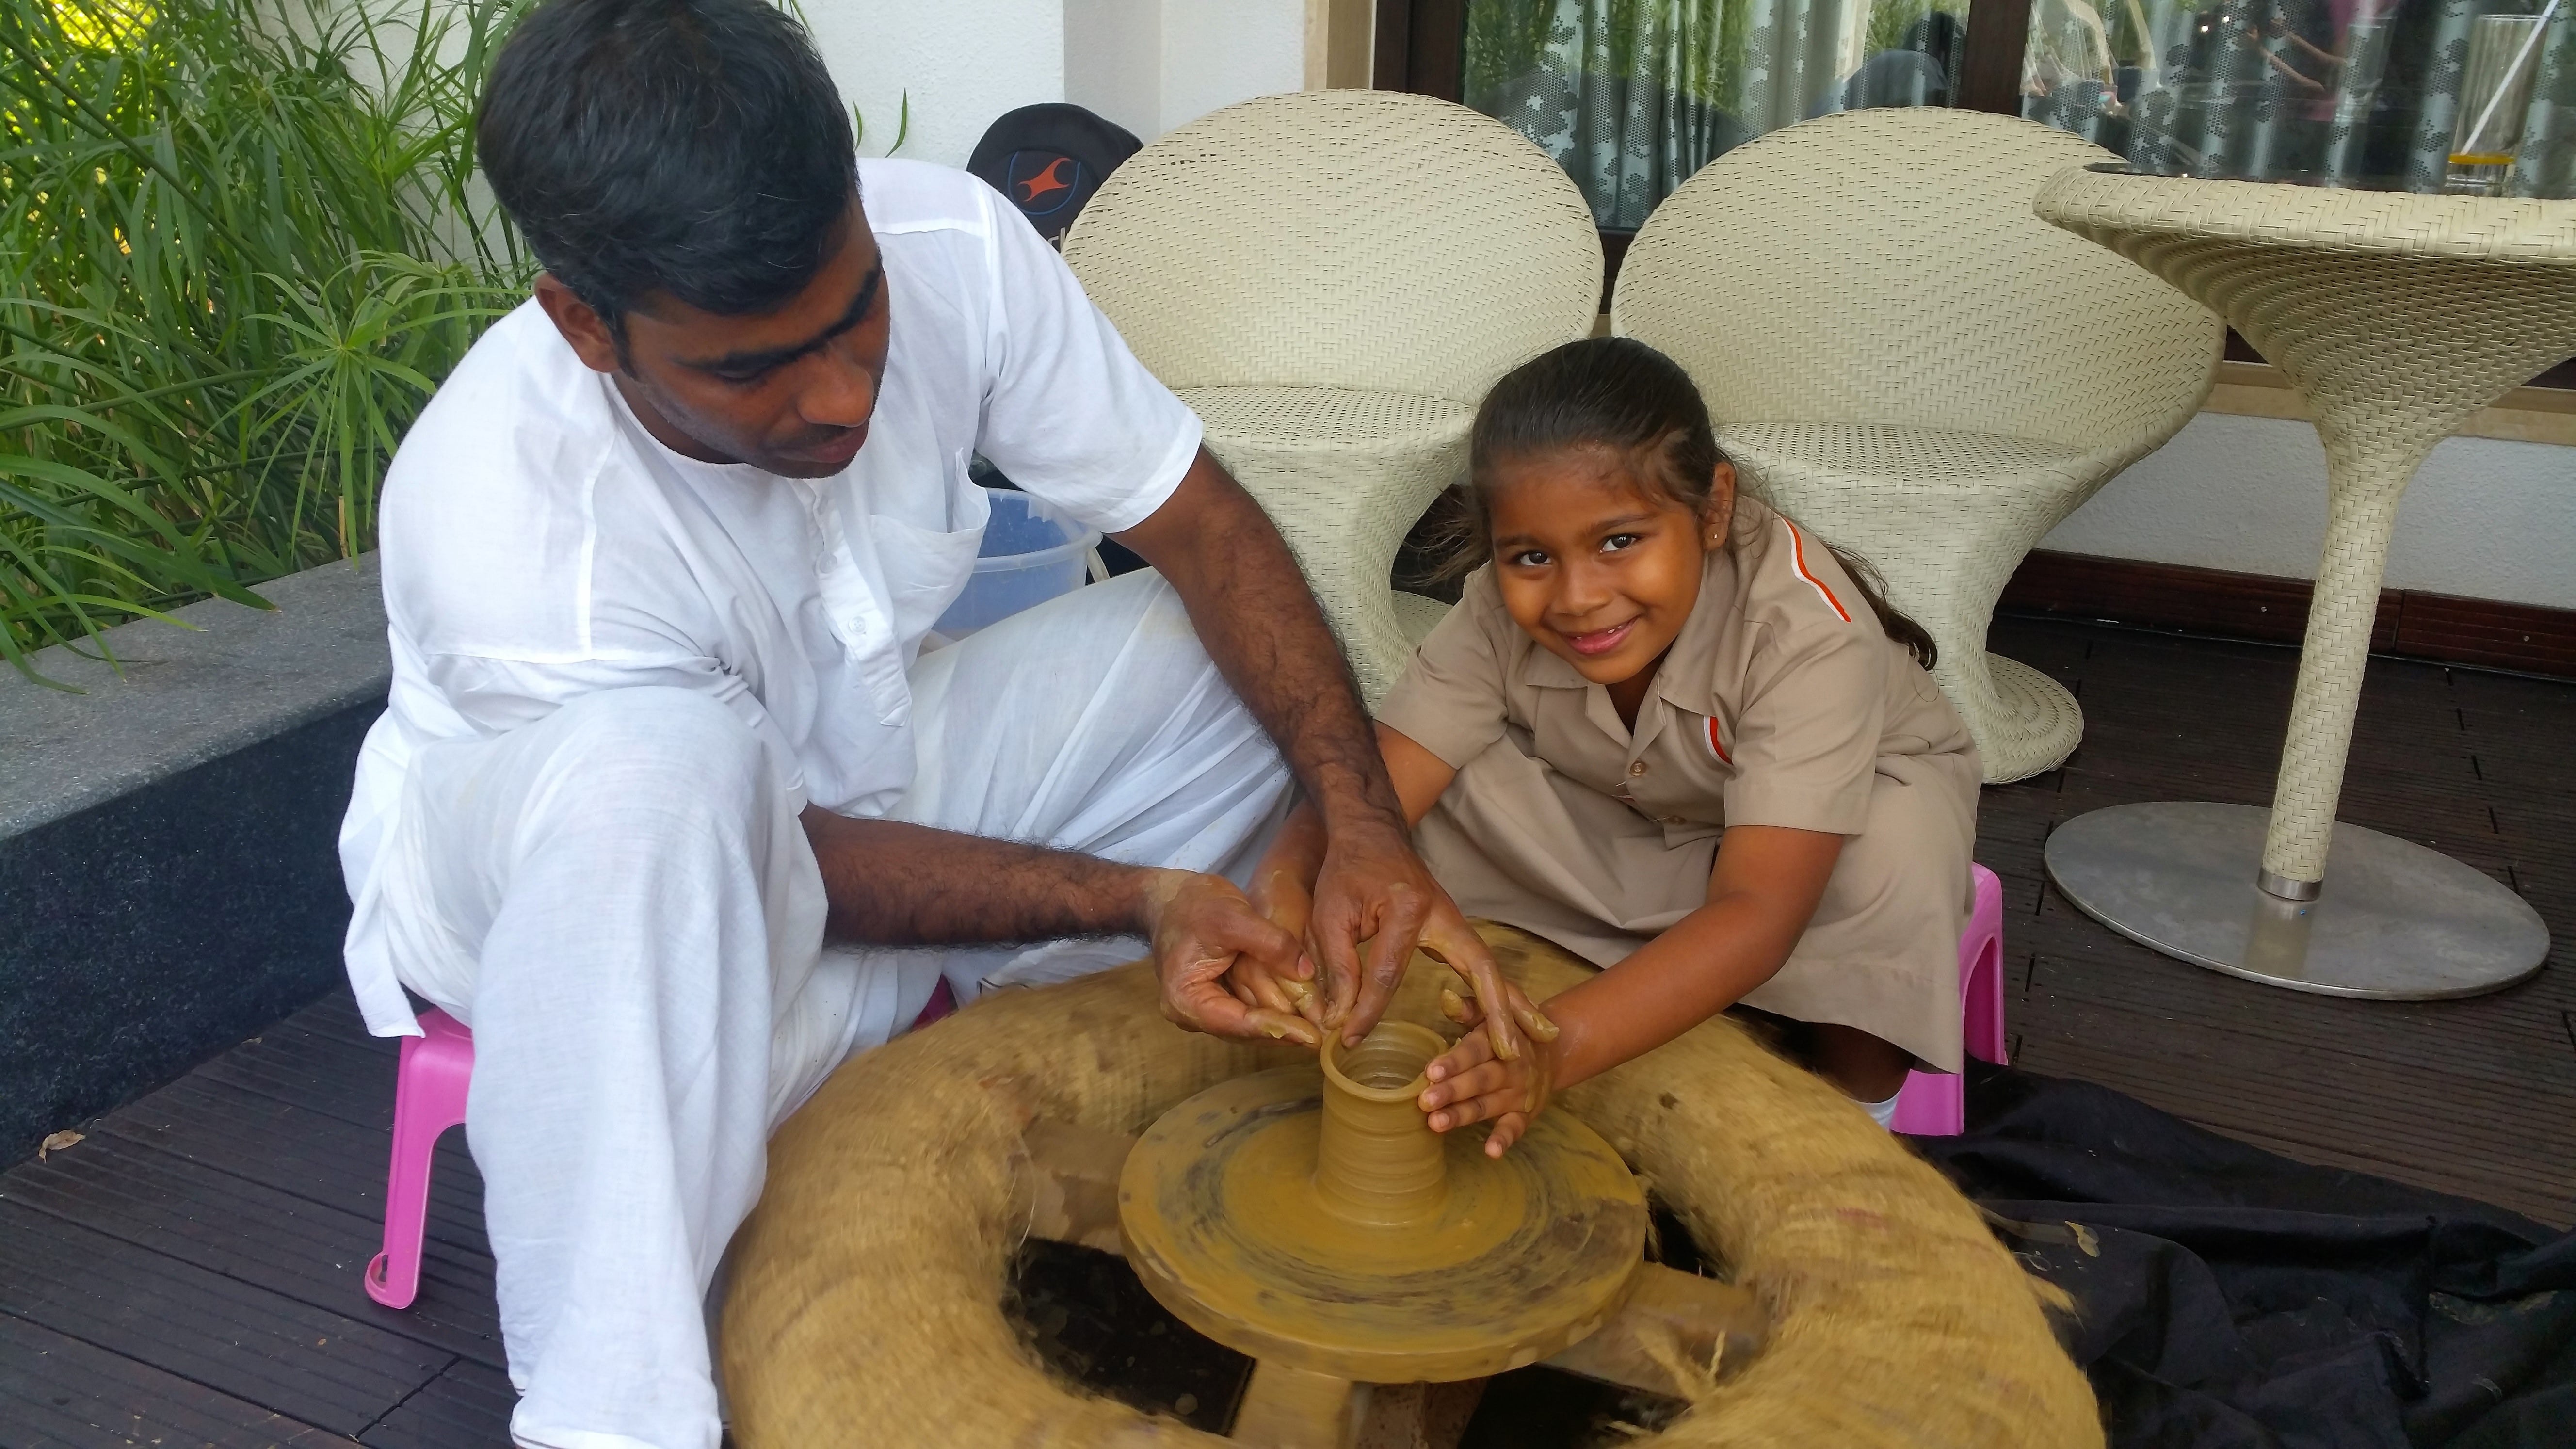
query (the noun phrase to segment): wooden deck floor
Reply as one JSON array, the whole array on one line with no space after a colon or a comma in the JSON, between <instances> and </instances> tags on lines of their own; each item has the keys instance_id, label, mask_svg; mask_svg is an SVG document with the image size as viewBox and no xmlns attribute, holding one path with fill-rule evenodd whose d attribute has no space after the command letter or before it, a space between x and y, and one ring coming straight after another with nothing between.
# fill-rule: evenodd
<instances>
[{"instance_id":1,"label":"wooden deck floor","mask_svg":"<svg viewBox=\"0 0 2576 1449\"><path fill-rule=\"evenodd\" d=\"M2056 622L2000 620L1993 645L2076 689L2089 719L2085 746L2064 770L1986 795L1979 855L2006 879L2016 1062L2036 1071L2090 1078L2273 1150L2482 1198L2564 1226L2576 1213L2576 764L2576 686L2374 660L2343 817L2436 845L2514 885L2540 908L2559 942L2549 970L2516 990L2467 1002L2417 1006L2351 1002L2282 992L2169 961L2084 919L2044 884L2039 852L2053 824L2096 806L2157 798L2265 802L2296 656L2286 649L2162 637ZM358 1276L378 1241L393 1069L392 1044L366 1038L345 995L333 995L87 1130L79 1145L0 1174L0 1449L131 1444L489 1446L502 1443L509 1404L474 1170L457 1133L442 1148L424 1287L412 1311L390 1312L363 1297Z\"/></svg>"},{"instance_id":2,"label":"wooden deck floor","mask_svg":"<svg viewBox=\"0 0 2576 1449\"><path fill-rule=\"evenodd\" d=\"M2297 659L2293 650L2008 618L1997 622L1993 648L2050 673L2077 693L2088 723L2084 743L2064 768L2029 782L1987 790L1981 809L1979 855L2007 884L2006 951L2023 987L2008 1008L2018 1067L2107 1084L2214 1129L2303 1161L2344 1166L2499 1204L2558 1227L2576 1221L2576 767L2576 685L2384 659L2371 661L2339 817L2441 849L2520 891L2545 917L2554 938L2549 966L2507 992L2449 1003L2364 1002L2289 992L2190 966L2132 943L2082 916L2044 879L2041 846L2055 824L2102 806L2168 798L2268 805Z\"/></svg>"}]
</instances>

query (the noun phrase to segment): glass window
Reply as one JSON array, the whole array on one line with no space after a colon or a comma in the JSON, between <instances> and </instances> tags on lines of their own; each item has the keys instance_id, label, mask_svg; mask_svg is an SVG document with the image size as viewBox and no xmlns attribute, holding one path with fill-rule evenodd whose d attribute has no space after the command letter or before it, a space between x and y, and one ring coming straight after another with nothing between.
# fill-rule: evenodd
<instances>
[{"instance_id":1,"label":"glass window","mask_svg":"<svg viewBox=\"0 0 2576 1449\"><path fill-rule=\"evenodd\" d=\"M2143 171L2215 179L2269 180L2373 189L2565 198L2576 195L2576 0L2098 0L2034 0L2023 77L2023 115L2095 139Z\"/></svg>"},{"instance_id":2,"label":"glass window","mask_svg":"<svg viewBox=\"0 0 2576 1449\"><path fill-rule=\"evenodd\" d=\"M1827 112L1867 106L1949 104L1957 88L1966 32L1967 0L1469 0L1465 13L1462 100L1515 128L1567 167L1604 230L1634 230L1668 193L1709 159L1755 136Z\"/></svg>"}]
</instances>

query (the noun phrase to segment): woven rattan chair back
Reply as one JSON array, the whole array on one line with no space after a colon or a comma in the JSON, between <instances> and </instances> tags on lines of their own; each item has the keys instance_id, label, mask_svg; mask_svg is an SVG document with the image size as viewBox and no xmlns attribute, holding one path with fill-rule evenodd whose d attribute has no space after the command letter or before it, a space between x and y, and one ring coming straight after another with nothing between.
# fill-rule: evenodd
<instances>
[{"instance_id":1,"label":"woven rattan chair back","mask_svg":"<svg viewBox=\"0 0 2576 1449\"><path fill-rule=\"evenodd\" d=\"M1452 103L1401 92L1339 90L1267 96L1223 109L1175 130L1128 160L1105 182L1065 240L1065 258L1147 367L1173 388L1250 386L1358 389L1429 395L1472 404L1510 366L1580 333L1598 303L1601 252L1590 213L1570 178L1534 146L1496 121Z\"/></svg>"},{"instance_id":2,"label":"woven rattan chair back","mask_svg":"<svg viewBox=\"0 0 2576 1449\"><path fill-rule=\"evenodd\" d=\"M2195 413L2210 386L2222 333L2214 317L2143 269L2096 247L2091 255L2034 213L2033 198L2051 175L2113 156L2089 142L2018 119L1934 107L1853 111L1788 128L1720 156L1677 190L1642 228L1624 262L1613 307L1616 328L1673 354L1697 380L1748 487L1878 566L1893 602L1924 625L1940 645L1934 676L1975 735L1989 781L2019 779L2055 766L2074 749L2083 728L2077 701L2046 675L1983 650L1994 602L2028 549L2113 475L2164 442Z\"/></svg>"},{"instance_id":3,"label":"woven rattan chair back","mask_svg":"<svg viewBox=\"0 0 2576 1449\"><path fill-rule=\"evenodd\" d=\"M1110 176L1065 239L1066 260L1145 365L1202 416L1208 446L1264 507L1292 548L1374 707L1444 606L1388 586L1398 545L1444 487L1463 478L1472 409L1497 377L1537 353L1584 335L1598 314L1602 254L1590 214L1569 177L1527 141L1492 119L1447 102L1396 92L1328 91L1264 97L1211 114L1148 146Z\"/></svg>"},{"instance_id":4,"label":"woven rattan chair back","mask_svg":"<svg viewBox=\"0 0 2576 1449\"><path fill-rule=\"evenodd\" d=\"M1621 267L1613 325L1677 357L1700 384L1721 426L1763 422L1851 423L1978 432L2043 441L2088 452L2132 438L2160 443L2206 392L2217 326L2209 313L2142 268L2037 218L2032 197L2052 174L2074 165L2118 159L2087 140L2015 118L1936 107L1849 111L1778 131L1716 158L1670 196L1640 230Z\"/></svg>"}]
</instances>

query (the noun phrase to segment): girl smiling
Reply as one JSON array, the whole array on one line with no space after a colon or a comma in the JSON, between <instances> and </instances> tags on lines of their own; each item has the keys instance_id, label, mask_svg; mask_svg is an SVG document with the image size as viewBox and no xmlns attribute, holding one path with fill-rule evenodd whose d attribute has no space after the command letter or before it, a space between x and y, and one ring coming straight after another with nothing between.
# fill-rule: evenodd
<instances>
[{"instance_id":1,"label":"girl smiling","mask_svg":"<svg viewBox=\"0 0 2576 1449\"><path fill-rule=\"evenodd\" d=\"M1965 922L1980 766L1965 726L1928 677L1933 641L1879 598L1866 571L1738 489L1696 389L1678 365L1641 343L1612 337L1569 344L1525 364L1492 389L1472 428L1470 560L1485 559L1379 711L1379 744L1424 858L1453 900L1433 911L1442 926L1464 913L1523 927L1607 969L1549 1001L1525 1035L1493 1022L1434 1063L1421 1102L1436 1130L1490 1120L1489 1153L1505 1150L1555 1091L1637 1056L1738 1002L1799 1024L1795 1044L1813 1067L1886 1124L1909 1067L1958 1071L1961 1039L1956 941ZM1312 875L1310 831L1288 828L1258 877L1272 901ZM1240 987L1266 999L1277 984L1247 981Z\"/></svg>"}]
</instances>

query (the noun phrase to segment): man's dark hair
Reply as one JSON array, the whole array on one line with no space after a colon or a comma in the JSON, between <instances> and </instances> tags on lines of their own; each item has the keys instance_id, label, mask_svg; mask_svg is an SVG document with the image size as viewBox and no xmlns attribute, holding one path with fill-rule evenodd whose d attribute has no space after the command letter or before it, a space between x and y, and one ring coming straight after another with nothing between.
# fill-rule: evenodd
<instances>
[{"instance_id":1,"label":"man's dark hair","mask_svg":"<svg viewBox=\"0 0 2576 1449\"><path fill-rule=\"evenodd\" d=\"M765 0L544 0L516 26L494 62L477 121L478 156L498 198L543 266L602 316L623 345L625 312L658 290L705 311L736 315L773 308L808 284L857 183L851 118L803 27Z\"/></svg>"}]
</instances>

